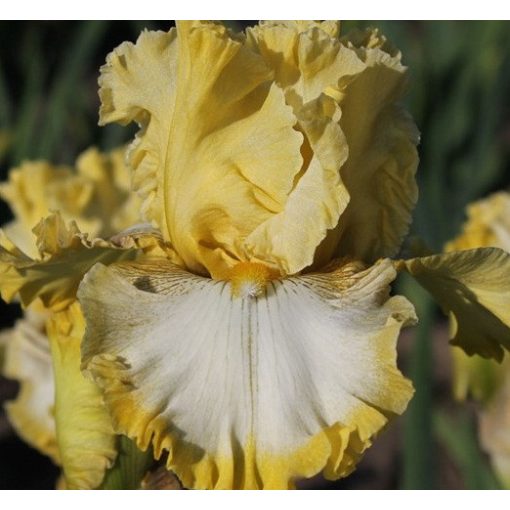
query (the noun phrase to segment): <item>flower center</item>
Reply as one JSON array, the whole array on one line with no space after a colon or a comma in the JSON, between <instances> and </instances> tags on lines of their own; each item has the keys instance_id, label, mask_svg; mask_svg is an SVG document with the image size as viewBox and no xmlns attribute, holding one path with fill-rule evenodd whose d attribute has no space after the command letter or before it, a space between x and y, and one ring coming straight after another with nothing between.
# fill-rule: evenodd
<instances>
[{"instance_id":1,"label":"flower center","mask_svg":"<svg viewBox=\"0 0 510 510\"><path fill-rule=\"evenodd\" d=\"M246 298L247 297L257 297L264 293L266 286L269 281L277 278L280 276L277 271L261 263L253 262L239 262L229 271L228 279L231 283L231 290L234 297Z\"/></svg>"}]
</instances>

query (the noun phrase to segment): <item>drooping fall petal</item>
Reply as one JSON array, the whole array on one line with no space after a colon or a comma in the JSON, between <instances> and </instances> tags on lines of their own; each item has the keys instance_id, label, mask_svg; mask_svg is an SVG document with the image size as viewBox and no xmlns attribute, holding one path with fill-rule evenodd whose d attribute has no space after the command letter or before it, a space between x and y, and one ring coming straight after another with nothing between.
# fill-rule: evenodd
<instances>
[{"instance_id":1,"label":"drooping fall petal","mask_svg":"<svg viewBox=\"0 0 510 510\"><path fill-rule=\"evenodd\" d=\"M2 298L8 302L19 295L23 305L27 306L38 296L46 307L55 310L63 310L75 300L77 287L83 276L96 262L101 261L105 263L133 258L137 249L124 249L109 242L99 239L91 240L79 230L75 222L71 222L67 227L59 213L55 213L44 219L34 229L37 239L37 245L41 258L35 260L22 253L7 239L0 243L0 290Z\"/></svg>"},{"instance_id":2,"label":"drooping fall petal","mask_svg":"<svg viewBox=\"0 0 510 510\"><path fill-rule=\"evenodd\" d=\"M388 260L365 270L356 263L346 263L329 273L274 280L260 297L233 297L230 284L193 275L171 264L118 264L108 268L98 264L88 273L78 293L88 324L83 346L83 366L102 388L117 431L135 439L141 449L153 446L156 457L168 450L167 464L188 488L288 488L297 477L309 477L324 469L327 477L336 478L349 474L373 437L387 422L389 417L404 410L413 390L395 366L395 342L401 327L414 319L413 307L402 297L388 297L388 285L396 274Z\"/></svg>"},{"instance_id":3,"label":"drooping fall petal","mask_svg":"<svg viewBox=\"0 0 510 510\"><path fill-rule=\"evenodd\" d=\"M476 354L501 361L505 349L510 350L510 288L507 283L510 279L510 255L499 248L481 248L472 250L462 251L398 261L397 267L410 273L423 287L429 291L450 319L450 329L451 343L459 346L469 355Z\"/></svg>"}]
</instances>

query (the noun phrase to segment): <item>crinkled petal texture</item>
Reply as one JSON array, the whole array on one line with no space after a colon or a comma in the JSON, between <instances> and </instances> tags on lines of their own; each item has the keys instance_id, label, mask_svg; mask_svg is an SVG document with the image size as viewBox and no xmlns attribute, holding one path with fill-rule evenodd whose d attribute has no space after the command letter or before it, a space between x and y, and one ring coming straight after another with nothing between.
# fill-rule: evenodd
<instances>
[{"instance_id":1,"label":"crinkled petal texture","mask_svg":"<svg viewBox=\"0 0 510 510\"><path fill-rule=\"evenodd\" d=\"M271 21L262 23L247 30L247 40L249 45L261 54L267 64L274 70L276 83L285 91L289 101L296 108L315 99L324 93L332 93L340 84L345 82L365 68L361 60L354 51L342 44L338 38L339 26L333 22Z\"/></svg>"},{"instance_id":2,"label":"crinkled petal texture","mask_svg":"<svg viewBox=\"0 0 510 510\"><path fill-rule=\"evenodd\" d=\"M338 173L347 156L347 147L338 122L340 111L327 97L318 97L305 109L293 109L286 104L284 91L273 82L274 72L260 54L240 38L232 39L224 27L210 23L178 23L178 29L168 32L143 32L135 45L125 43L109 55L100 77L101 122L139 123L141 129L130 151L129 160L134 170L134 187L144 200L143 209L146 217L158 225L188 268L197 273L210 274L218 278L239 261L262 261L286 275L296 273L313 262L316 247L336 224L349 199Z\"/></svg>"},{"instance_id":3,"label":"crinkled petal texture","mask_svg":"<svg viewBox=\"0 0 510 510\"><path fill-rule=\"evenodd\" d=\"M510 288L507 283L510 279L510 255L499 248L481 248L472 250L462 251L411 259L397 262L398 267L407 271L426 289L430 292L450 319L452 344L460 346L468 355L478 354L486 358L491 358L501 361L505 350L510 350Z\"/></svg>"},{"instance_id":4,"label":"crinkled petal texture","mask_svg":"<svg viewBox=\"0 0 510 510\"><path fill-rule=\"evenodd\" d=\"M122 147L105 154L100 152L95 148L91 148L80 155L76 162L77 173L92 187L92 193L90 199L79 216L68 218L76 220L80 229L93 237L107 238L125 229L141 222L141 216L140 212L141 202L138 196L131 191L131 178L129 170L125 163L126 149ZM84 221L95 221L98 227L94 230L88 229L86 223L82 225Z\"/></svg>"},{"instance_id":5,"label":"crinkled petal texture","mask_svg":"<svg viewBox=\"0 0 510 510\"><path fill-rule=\"evenodd\" d=\"M419 134L412 120L399 104L406 83L406 68L400 63L400 56L377 31L355 32L339 39L331 22L319 24L312 22L269 22L248 31L248 40L261 54L268 65L274 69L277 83L284 89L288 101L296 110L325 94L336 101L342 113L338 122L348 147L348 159L339 171L350 200L335 229L330 232L316 253L315 267L320 267L334 256L347 255L370 262L397 253L411 221L411 213L417 199L415 176L418 160L416 146L419 139Z\"/></svg>"},{"instance_id":6,"label":"crinkled petal texture","mask_svg":"<svg viewBox=\"0 0 510 510\"><path fill-rule=\"evenodd\" d=\"M54 413L54 391L53 374L49 344L45 332L45 326L46 314L31 309L26 311L24 318L17 321L15 327L10 330L3 332L1 336L4 350L4 361L1 372L5 377L17 380L20 384L20 392L14 401L5 404L5 408L10 421L16 431L26 442L52 458L58 464L59 455L56 440Z\"/></svg>"},{"instance_id":7,"label":"crinkled petal texture","mask_svg":"<svg viewBox=\"0 0 510 510\"><path fill-rule=\"evenodd\" d=\"M92 489L98 487L103 479L107 468L111 467L117 454L115 446L116 438L109 415L103 403L101 392L92 381L85 379L80 370L81 353L80 348L85 328L85 324L79 305L77 301L65 310L54 314L49 318L47 330L50 342L55 378L55 417L60 461L65 479L66 489Z\"/></svg>"},{"instance_id":8,"label":"crinkled petal texture","mask_svg":"<svg viewBox=\"0 0 510 510\"><path fill-rule=\"evenodd\" d=\"M59 210L62 216L67 220L80 216L84 208L91 198L93 190L90 182L73 172L71 168L65 167L56 167L44 162L26 162L19 167L10 171L8 181L0 185L0 197L8 203L14 213L15 219L2 227L9 239L22 251L31 257L37 257L38 253L32 230L42 218L48 216L52 210ZM81 227L86 229L96 231L98 225L94 222L87 222Z\"/></svg>"},{"instance_id":9,"label":"crinkled petal texture","mask_svg":"<svg viewBox=\"0 0 510 510\"><path fill-rule=\"evenodd\" d=\"M87 233L93 238L98 236L107 237L140 221L138 196L129 192L130 184L128 171L124 161L125 149L118 149L107 154L102 154L92 147L79 157L76 164L77 172L68 167L53 166L45 162L25 162L21 166L10 171L8 181L0 185L0 197L8 203L16 218L3 227L7 236L19 249L32 258L36 258L38 254L35 237L31 231L40 221L57 210L65 222L74 220L82 231Z\"/></svg>"},{"instance_id":10,"label":"crinkled petal texture","mask_svg":"<svg viewBox=\"0 0 510 510\"><path fill-rule=\"evenodd\" d=\"M55 311L64 309L75 300L78 285L85 273L99 260L106 264L116 261L134 258L136 251L133 246L126 248L98 239L90 241L87 236L81 233L74 221L67 225L57 212L42 220L34 229L40 259L32 259L22 252L7 239L0 235L0 290L2 298L8 302L18 296L25 307L39 297L45 306Z\"/></svg>"},{"instance_id":11,"label":"crinkled petal texture","mask_svg":"<svg viewBox=\"0 0 510 510\"><path fill-rule=\"evenodd\" d=\"M336 478L349 474L373 437L387 422L389 417L403 412L412 394L412 386L397 369L395 343L401 327L415 318L412 306L404 297L389 297L389 285L396 273L387 259L366 270L357 263L344 263L331 272L271 281L260 297L233 298L230 283L195 276L171 264L118 264L108 267L98 264L87 275L78 292L88 326L83 345L83 366L102 388L117 431L135 439L142 450L152 445L157 457L168 450L167 467L173 470L187 488L289 488L298 477L309 477L323 470L327 477Z\"/></svg>"}]
</instances>

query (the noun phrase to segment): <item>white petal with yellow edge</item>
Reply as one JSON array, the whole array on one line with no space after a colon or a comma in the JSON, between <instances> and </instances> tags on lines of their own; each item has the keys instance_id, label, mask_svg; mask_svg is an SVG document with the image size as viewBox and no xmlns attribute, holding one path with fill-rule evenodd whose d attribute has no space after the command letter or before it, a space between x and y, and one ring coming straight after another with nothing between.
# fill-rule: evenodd
<instances>
[{"instance_id":1,"label":"white petal with yellow edge","mask_svg":"<svg viewBox=\"0 0 510 510\"><path fill-rule=\"evenodd\" d=\"M87 322L87 331L83 344L83 365L102 388L117 431L136 439L142 450L152 444L157 456L168 450L167 467L173 470L188 488L290 488L297 477L310 477L324 469L326 477L337 478L351 472L360 456L392 414L403 413L413 389L396 367L395 343L401 327L415 318L412 306L402 297L389 297L389 284L396 275L389 261L384 261L364 271L356 264L346 264L332 272L271 281L260 297L233 298L229 283L192 275L170 264L149 265L119 264L109 268L98 264L87 275L78 292Z\"/></svg>"}]
</instances>

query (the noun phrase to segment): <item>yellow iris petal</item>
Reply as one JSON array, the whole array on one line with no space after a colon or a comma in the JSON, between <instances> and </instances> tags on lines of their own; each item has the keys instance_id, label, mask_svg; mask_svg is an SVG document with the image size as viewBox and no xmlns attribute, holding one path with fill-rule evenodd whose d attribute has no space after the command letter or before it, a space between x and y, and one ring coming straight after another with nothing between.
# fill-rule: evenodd
<instances>
[{"instance_id":1,"label":"yellow iris petal","mask_svg":"<svg viewBox=\"0 0 510 510\"><path fill-rule=\"evenodd\" d=\"M130 191L130 180L128 170L124 162L125 149L118 149L104 155L93 148L83 153L76 161L76 173L69 167L52 165L46 162L25 162L21 166L10 171L8 181L0 185L0 197L8 203L16 218L2 228L9 238L22 252L34 259L39 255L32 230L40 221L57 210L65 222L74 220L82 232L87 232L92 238L109 236L140 221L139 198Z\"/></svg>"},{"instance_id":2,"label":"yellow iris petal","mask_svg":"<svg viewBox=\"0 0 510 510\"><path fill-rule=\"evenodd\" d=\"M289 21L264 23L247 30L248 43L260 53L266 62L275 71L275 80L285 91L290 102L295 106L317 99L323 92L329 92L331 88L337 88L339 84L348 81L350 76L355 75L364 69L364 64L354 51L342 44L338 38L339 26L334 22L298 22Z\"/></svg>"},{"instance_id":3,"label":"yellow iris petal","mask_svg":"<svg viewBox=\"0 0 510 510\"><path fill-rule=\"evenodd\" d=\"M141 201L137 195L131 192L131 180L130 171L125 163L125 148L120 148L105 154L92 147L80 155L76 162L77 172L92 186L92 194L86 206L80 214L69 218L76 220L79 227L82 231L86 232L92 237L99 237L106 238L141 221L140 207ZM82 225L82 221L92 217L98 224L97 230L91 230L86 224Z\"/></svg>"},{"instance_id":4,"label":"yellow iris petal","mask_svg":"<svg viewBox=\"0 0 510 510\"><path fill-rule=\"evenodd\" d=\"M485 247L498 247L510 253L510 193L504 192L498 192L484 199L469 205L467 209L467 220L460 235L446 245L445 251L465 250L474 248Z\"/></svg>"},{"instance_id":5,"label":"yellow iris petal","mask_svg":"<svg viewBox=\"0 0 510 510\"><path fill-rule=\"evenodd\" d=\"M144 214L160 227L166 239L170 241L188 268L199 273L221 274L238 261L246 259L241 241L259 225L284 207L287 195L302 164L300 152L302 137L294 128L296 120L278 88L271 85L272 74L260 57L229 36L225 28L215 24L181 24L167 34L146 32L141 35L136 45L124 44L109 55L100 80L102 101L101 123L138 121L142 128L130 151L130 162L134 169L134 187L144 199Z\"/></svg>"},{"instance_id":6,"label":"yellow iris petal","mask_svg":"<svg viewBox=\"0 0 510 510\"><path fill-rule=\"evenodd\" d=\"M247 252L251 258L282 268L284 274L294 274L313 263L316 248L326 236L328 231L335 227L341 214L345 209L349 201L349 196L340 178L339 169L347 159L348 151L344 136L338 124L340 112L333 100L327 96L323 95L297 110L298 122L306 137L311 153L309 160L288 198L284 209L259 226L245 240Z\"/></svg>"},{"instance_id":7,"label":"yellow iris petal","mask_svg":"<svg viewBox=\"0 0 510 510\"><path fill-rule=\"evenodd\" d=\"M506 283L510 280L510 255L500 249L494 248L480 248L400 261L397 264L399 268L407 271L426 289L432 294L443 310L450 318L452 344L460 346L469 355L476 354L501 361L505 349L510 350L510 289Z\"/></svg>"},{"instance_id":8,"label":"yellow iris petal","mask_svg":"<svg viewBox=\"0 0 510 510\"><path fill-rule=\"evenodd\" d=\"M129 177L124 161L123 149L104 155L91 148L77 159L77 174L42 163L28 164L10 173L10 181L2 188L17 217L7 232L16 234L13 241L27 240L26 249L33 258L24 253L3 233L0 238L0 289L4 298L10 300L19 296L26 309L26 318L20 321L12 331L4 335L5 363L3 374L20 382L21 390L17 399L6 406L9 419L22 438L51 457L64 471L66 488L97 488L116 456L117 440L98 388L82 376L80 370L80 345L84 330L83 318L76 300L76 291L83 274L100 259L106 263L135 257L172 256L172 252L162 241L157 232L145 226L135 226L118 234L118 230L138 222L139 201L137 197L129 194ZM73 219L67 224L59 211L40 220L31 233L28 225L53 207L60 209L66 218L73 217L92 232L92 236L82 233ZM46 309L41 324L36 328L32 319L43 303ZM116 234L110 242L95 238L96 234L107 235ZM66 195L66 190L87 190L81 195ZM44 321L48 318L48 327L44 328ZM51 338L51 354L47 335Z\"/></svg>"},{"instance_id":9,"label":"yellow iris petal","mask_svg":"<svg viewBox=\"0 0 510 510\"><path fill-rule=\"evenodd\" d=\"M376 31L354 32L338 39L337 33L324 24L292 22L271 22L249 30L248 39L275 71L276 81L285 90L287 99L295 108L317 99L322 94L327 94L337 102L341 113L338 123L343 135L343 143L348 149L348 157L336 170L340 173L345 196L350 196L349 205L343 204L340 219L317 250L314 267L320 267L336 256L351 256L371 263L381 257L396 255L410 224L412 210L418 197L415 176L418 160L416 148L419 138L418 132L412 120L399 104L406 81L406 69L400 62L400 54Z\"/></svg>"},{"instance_id":10,"label":"yellow iris petal","mask_svg":"<svg viewBox=\"0 0 510 510\"><path fill-rule=\"evenodd\" d=\"M349 255L370 262L382 257L392 256L397 253L411 222L411 214L418 196L415 175L418 163L417 145L419 140L419 133L412 119L399 103L407 82L406 68L401 65L399 55L390 55L378 47L367 49L363 47L357 50L366 67L340 90L339 102L342 113L340 123L349 147L349 157L340 174L351 197L349 205L340 220L338 227L324 243L322 256L327 258L333 255Z\"/></svg>"},{"instance_id":11,"label":"yellow iris petal","mask_svg":"<svg viewBox=\"0 0 510 510\"><path fill-rule=\"evenodd\" d=\"M40 222L34 230L37 237L37 246L42 258L34 260L21 253L10 244L5 243L0 246L0 291L4 301L10 301L19 294L22 303L26 306L39 297L46 307L55 310L63 310L75 300L77 287L83 276L97 261L107 263L134 257L136 249L124 249L99 239L90 241L87 236L81 233L73 221L67 227L59 214L53 214Z\"/></svg>"},{"instance_id":12,"label":"yellow iris petal","mask_svg":"<svg viewBox=\"0 0 510 510\"><path fill-rule=\"evenodd\" d=\"M2 227L6 234L16 246L29 256L34 257L38 255L32 230L42 218L48 216L52 210L58 210L67 220L79 216L90 199L92 192L92 185L81 177L73 173L72 169L67 167L56 167L44 162L26 162L20 167L10 171L8 181L0 185L0 197L8 203L14 213L15 219L10 223ZM84 227L96 229L98 224L88 221Z\"/></svg>"},{"instance_id":13,"label":"yellow iris petal","mask_svg":"<svg viewBox=\"0 0 510 510\"><path fill-rule=\"evenodd\" d=\"M501 364L491 360L484 359L476 355L469 357L460 349L454 348L452 353L454 363L453 388L456 398L463 399L470 395L482 403L478 413L479 419L479 436L482 447L489 455L495 472L504 487L510 487L510 435L508 434L510 410L510 358L507 352ZM510 253L510 194L506 192L499 192L467 206L467 220L463 226L461 234L446 245L445 251L466 250L481 247L498 247ZM502 295L508 286L505 279L505 273L501 271L501 289Z\"/></svg>"},{"instance_id":14,"label":"yellow iris petal","mask_svg":"<svg viewBox=\"0 0 510 510\"><path fill-rule=\"evenodd\" d=\"M65 479L67 489L90 489L98 487L103 479L107 468L111 467L116 456L116 439L109 415L104 406L100 390L94 383L84 378L80 370L80 362L81 356L80 347L85 328L85 323L78 303L74 303L67 310L53 314L48 322L48 336L50 341L55 380L55 417L60 461Z\"/></svg>"}]
</instances>

